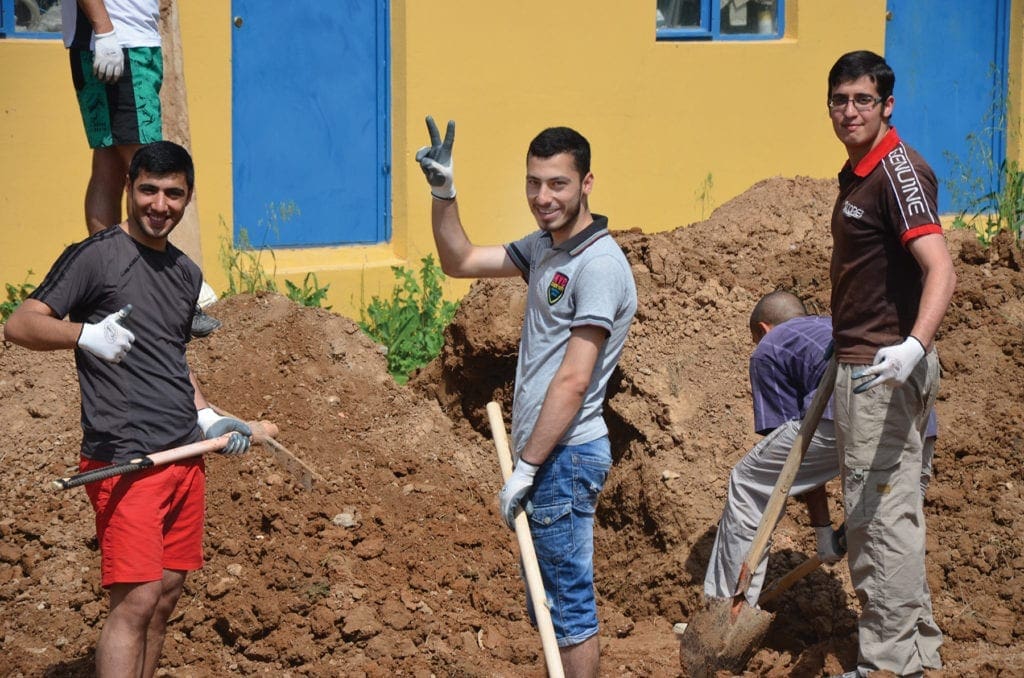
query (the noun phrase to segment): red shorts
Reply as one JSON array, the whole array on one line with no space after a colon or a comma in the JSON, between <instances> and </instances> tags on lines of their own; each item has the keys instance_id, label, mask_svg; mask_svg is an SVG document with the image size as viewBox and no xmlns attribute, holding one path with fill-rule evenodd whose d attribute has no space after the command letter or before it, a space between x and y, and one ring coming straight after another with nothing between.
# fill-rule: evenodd
<instances>
[{"instance_id":1,"label":"red shorts","mask_svg":"<svg viewBox=\"0 0 1024 678\"><path fill-rule=\"evenodd\" d=\"M137 583L161 580L165 569L184 571L198 570L203 564L203 532L205 505L205 465L200 457L106 479L84 486L96 514L96 532L101 551L101 583L104 588L121 583ZM79 471L105 467L110 464L81 458Z\"/></svg>"}]
</instances>

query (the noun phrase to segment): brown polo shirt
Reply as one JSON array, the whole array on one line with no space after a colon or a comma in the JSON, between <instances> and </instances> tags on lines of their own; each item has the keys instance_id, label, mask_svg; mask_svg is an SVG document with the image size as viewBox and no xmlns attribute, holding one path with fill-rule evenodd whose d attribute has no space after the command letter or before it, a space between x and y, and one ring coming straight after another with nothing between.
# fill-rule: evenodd
<instances>
[{"instance_id":1,"label":"brown polo shirt","mask_svg":"<svg viewBox=\"0 0 1024 678\"><path fill-rule=\"evenodd\" d=\"M937 181L932 170L918 153L901 141L892 127L875 148L853 169L847 161L839 175L839 191L831 221L833 248L830 272L832 288L831 307L833 319L836 355L840 362L870 364L878 348L900 342L910 333L917 315L923 284L920 266L906 247L911 240L929 234L942 233L937 210Z\"/></svg>"}]
</instances>

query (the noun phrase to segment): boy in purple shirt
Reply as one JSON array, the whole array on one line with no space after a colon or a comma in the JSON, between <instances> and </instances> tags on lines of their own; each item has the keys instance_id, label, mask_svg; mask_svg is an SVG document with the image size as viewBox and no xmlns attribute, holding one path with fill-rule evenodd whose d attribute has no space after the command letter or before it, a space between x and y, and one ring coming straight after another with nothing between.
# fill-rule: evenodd
<instances>
[{"instance_id":1,"label":"boy in purple shirt","mask_svg":"<svg viewBox=\"0 0 1024 678\"><path fill-rule=\"evenodd\" d=\"M829 317L808 316L801 300L788 292L776 291L764 296L755 306L750 317L750 331L756 347L751 356L749 370L753 403L755 430L765 437L732 469L726 503L716 536L705 580L705 596L727 598L733 596L741 568L772 492L827 363L827 351L832 338L832 323ZM804 495L817 537L817 552L823 563L836 563L843 555L831 523L824 485L840 473L830 401L824 412L793 482L791 495ZM751 606L756 606L764 581L767 565L767 554L754 571L745 597ZM935 432L934 415L929 423L928 463L922 473L922 494L927 484Z\"/></svg>"}]
</instances>

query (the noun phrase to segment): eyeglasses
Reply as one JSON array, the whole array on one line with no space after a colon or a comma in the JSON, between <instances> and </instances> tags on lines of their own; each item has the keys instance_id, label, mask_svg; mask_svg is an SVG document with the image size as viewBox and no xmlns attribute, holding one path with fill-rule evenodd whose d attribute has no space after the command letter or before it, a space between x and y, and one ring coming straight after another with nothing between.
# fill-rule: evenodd
<instances>
[{"instance_id":1,"label":"eyeglasses","mask_svg":"<svg viewBox=\"0 0 1024 678\"><path fill-rule=\"evenodd\" d=\"M852 101L856 110L860 112L865 112L870 110L885 99L881 97L875 97L865 93L861 93L853 96L852 98L846 95L838 94L832 95L827 102L828 106L831 111L844 111L849 103Z\"/></svg>"}]
</instances>

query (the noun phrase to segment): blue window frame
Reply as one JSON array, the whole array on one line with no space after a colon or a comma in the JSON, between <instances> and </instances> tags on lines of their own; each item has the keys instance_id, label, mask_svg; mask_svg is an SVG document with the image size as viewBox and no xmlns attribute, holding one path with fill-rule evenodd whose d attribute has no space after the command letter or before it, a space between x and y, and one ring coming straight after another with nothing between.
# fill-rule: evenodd
<instances>
[{"instance_id":1,"label":"blue window frame","mask_svg":"<svg viewBox=\"0 0 1024 678\"><path fill-rule=\"evenodd\" d=\"M778 40L784 35L785 0L656 0L656 38L660 41L720 41L724 40L747 41Z\"/></svg>"},{"instance_id":2,"label":"blue window frame","mask_svg":"<svg viewBox=\"0 0 1024 678\"><path fill-rule=\"evenodd\" d=\"M0 38L19 38L52 39L61 37L61 0L0 0Z\"/></svg>"}]
</instances>

